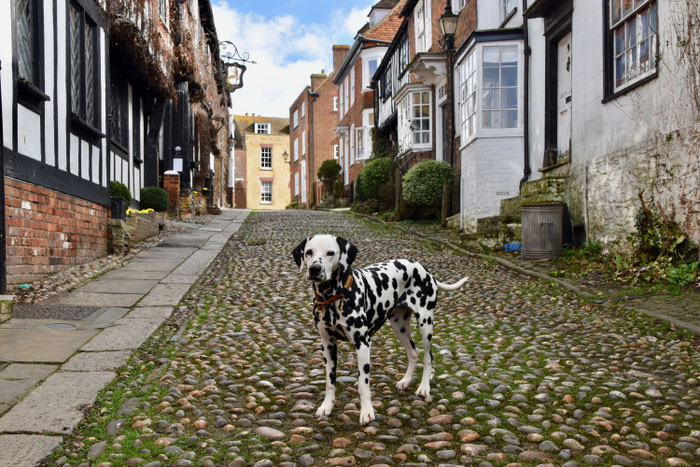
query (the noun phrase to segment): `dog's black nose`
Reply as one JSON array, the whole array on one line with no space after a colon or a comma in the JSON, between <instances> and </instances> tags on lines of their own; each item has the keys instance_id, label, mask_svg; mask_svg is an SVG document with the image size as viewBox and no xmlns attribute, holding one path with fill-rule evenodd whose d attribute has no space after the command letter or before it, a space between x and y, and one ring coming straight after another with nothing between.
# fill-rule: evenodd
<instances>
[{"instance_id":1,"label":"dog's black nose","mask_svg":"<svg viewBox=\"0 0 700 467\"><path fill-rule=\"evenodd\" d=\"M316 277L320 274L322 269L321 265L315 264L310 266L308 270L309 272L310 277Z\"/></svg>"}]
</instances>

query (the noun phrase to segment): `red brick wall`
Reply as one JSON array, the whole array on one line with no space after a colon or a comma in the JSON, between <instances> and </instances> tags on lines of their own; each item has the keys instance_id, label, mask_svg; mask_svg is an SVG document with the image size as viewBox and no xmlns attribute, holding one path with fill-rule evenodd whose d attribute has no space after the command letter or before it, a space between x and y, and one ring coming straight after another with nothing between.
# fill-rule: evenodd
<instances>
[{"instance_id":1,"label":"red brick wall","mask_svg":"<svg viewBox=\"0 0 700 467\"><path fill-rule=\"evenodd\" d=\"M333 106L334 98L337 97L337 87L333 82L334 73L331 73L325 82L324 82L316 89L320 96L314 103L314 109L312 126L314 134L313 139L313 171L309 177L309 188L311 188L311 180L317 180L318 170L324 161L334 158L334 145L338 144L338 136L333 132L338 122L338 111L333 110ZM316 182L316 200L320 201L325 191L325 187L322 182Z\"/></svg>"},{"instance_id":2,"label":"red brick wall","mask_svg":"<svg viewBox=\"0 0 700 467\"><path fill-rule=\"evenodd\" d=\"M107 227L109 211L107 207L24 182L5 177L5 185L7 268L8 285L13 285L35 281L46 275L58 272L72 266L86 263L107 254L108 234Z\"/></svg>"},{"instance_id":3,"label":"red brick wall","mask_svg":"<svg viewBox=\"0 0 700 467\"><path fill-rule=\"evenodd\" d=\"M289 144L290 150L290 180L289 184L290 188L290 199L301 204L302 197L301 193L304 188L302 183L301 168L301 164L302 160L307 160L306 164L307 176L307 190L310 186L311 180L308 176L310 168L309 167L308 157L310 153L310 133L309 129L310 113L310 102L309 89L307 85L289 109L289 128L290 140ZM299 173L299 194L295 197L294 181L296 173ZM306 154L303 153L302 135L305 130L306 134ZM298 117L298 126L294 128L293 115L296 110ZM308 193L305 206L309 206L312 200ZM297 139L298 155L294 151L294 140ZM302 102L305 106L305 115L303 118L301 112Z\"/></svg>"},{"instance_id":4,"label":"red brick wall","mask_svg":"<svg viewBox=\"0 0 700 467\"><path fill-rule=\"evenodd\" d=\"M179 204L180 186L180 177L178 173L170 174L167 173L163 175L163 185L165 190L168 194L169 198L169 210L173 213L177 213L177 208Z\"/></svg>"}]
</instances>

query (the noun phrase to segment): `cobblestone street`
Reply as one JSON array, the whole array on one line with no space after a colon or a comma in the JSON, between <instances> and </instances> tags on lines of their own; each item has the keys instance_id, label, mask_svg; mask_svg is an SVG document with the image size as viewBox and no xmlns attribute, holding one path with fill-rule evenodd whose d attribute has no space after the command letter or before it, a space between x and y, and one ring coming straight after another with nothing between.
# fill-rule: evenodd
<instances>
[{"instance_id":1,"label":"cobblestone street","mask_svg":"<svg viewBox=\"0 0 700 467\"><path fill-rule=\"evenodd\" d=\"M349 215L302 211L252 213L160 331L118 372L118 378L108 386L75 435L66 441L45 465L231 465L507 465L700 465L700 356L697 339L641 315L588 303L556 286L516 274L500 266L454 252L413 235L359 220ZM404 393L394 388L407 366L407 355L387 324L373 337L371 387L376 421L360 427L355 354L349 343L340 344L337 398L332 415L319 420L313 416L324 395L325 375L323 356L311 313L313 292L292 261L291 251L304 237L323 232L343 236L359 247L355 268L392 258L408 258L421 262L440 282L451 283L466 275L471 278L459 291L440 291L433 342L435 366L429 403L414 396L418 377ZM420 340L414 324L413 338Z\"/></svg>"}]
</instances>

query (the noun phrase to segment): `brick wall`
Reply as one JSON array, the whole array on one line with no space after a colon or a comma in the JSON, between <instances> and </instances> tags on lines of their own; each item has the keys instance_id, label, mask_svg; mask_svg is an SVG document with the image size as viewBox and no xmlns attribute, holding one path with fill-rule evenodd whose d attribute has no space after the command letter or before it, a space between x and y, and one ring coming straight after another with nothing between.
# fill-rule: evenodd
<instances>
[{"instance_id":1,"label":"brick wall","mask_svg":"<svg viewBox=\"0 0 700 467\"><path fill-rule=\"evenodd\" d=\"M331 73L328 77L316 90L320 95L313 104L313 120L312 124L313 128L313 166L308 168L311 172L309 178L309 186L311 189L311 180L316 181L318 170L324 161L334 158L334 145L338 145L338 137L334 132L338 119L338 111L333 109L334 98L337 97L337 87L333 82L334 73ZM322 196L325 192L325 187L322 182L316 182L316 198L317 202L321 200Z\"/></svg>"},{"instance_id":2,"label":"brick wall","mask_svg":"<svg viewBox=\"0 0 700 467\"><path fill-rule=\"evenodd\" d=\"M306 86L289 109L289 125L290 133L289 137L290 171L290 181L289 185L290 193L290 199L300 204L302 203L302 192L304 189L301 172L302 164L302 160L307 160L310 151L310 104L309 87ZM311 181L308 177L309 171L309 163L306 161L307 183L307 193L305 206L309 207L311 200L308 191ZM295 176L299 176L299 193L295 194ZM295 129L292 115L297 111L298 119L298 124ZM303 150L303 142L302 135L306 131L306 154ZM303 103L305 107L305 113L303 118L301 112ZM298 140L297 146L298 154L295 151L294 140Z\"/></svg>"},{"instance_id":3,"label":"brick wall","mask_svg":"<svg viewBox=\"0 0 700 467\"><path fill-rule=\"evenodd\" d=\"M35 281L46 275L55 273L72 266L87 263L107 253L108 233L107 235L108 208L94 203L24 182L5 177L5 186L7 265L8 286Z\"/></svg>"}]
</instances>

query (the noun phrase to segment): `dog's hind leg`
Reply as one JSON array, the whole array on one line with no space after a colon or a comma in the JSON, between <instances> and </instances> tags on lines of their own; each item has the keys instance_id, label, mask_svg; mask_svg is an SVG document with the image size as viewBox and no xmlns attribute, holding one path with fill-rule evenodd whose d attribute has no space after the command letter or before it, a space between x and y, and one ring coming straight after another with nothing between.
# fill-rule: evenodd
<instances>
[{"instance_id":1,"label":"dog's hind leg","mask_svg":"<svg viewBox=\"0 0 700 467\"><path fill-rule=\"evenodd\" d=\"M322 334L322 342L324 358L326 366L326 387L325 396L323 402L316 411L316 417L328 416L332 411L335 400L337 361L337 342L335 338Z\"/></svg>"},{"instance_id":2,"label":"dog's hind leg","mask_svg":"<svg viewBox=\"0 0 700 467\"><path fill-rule=\"evenodd\" d=\"M434 303L433 307L429 309L422 307L415 313L421 335L424 354L423 356L424 366L421 382L416 392L417 396L422 397L426 400L430 401L430 382L432 371L433 356L432 355L431 345L433 334L433 315Z\"/></svg>"},{"instance_id":3,"label":"dog's hind leg","mask_svg":"<svg viewBox=\"0 0 700 467\"><path fill-rule=\"evenodd\" d=\"M408 358L408 366L403 378L395 384L398 390L404 390L409 386L412 381L419 355L414 342L411 336L410 324L411 316L411 311L405 307L394 311L394 315L390 319L390 323L398 339L406 350Z\"/></svg>"},{"instance_id":4,"label":"dog's hind leg","mask_svg":"<svg viewBox=\"0 0 700 467\"><path fill-rule=\"evenodd\" d=\"M371 399L370 380L370 343L369 339L363 336L356 344L358 372L359 370L358 381L358 390L360 398L360 425L364 425L375 419L375 414Z\"/></svg>"}]
</instances>

